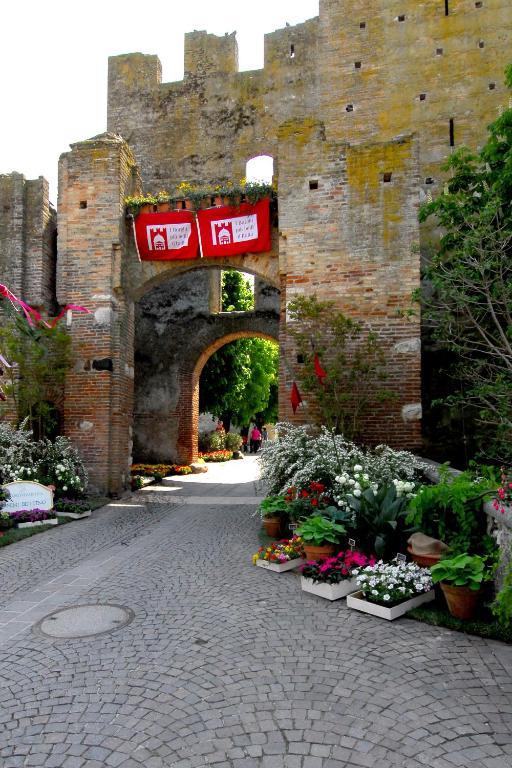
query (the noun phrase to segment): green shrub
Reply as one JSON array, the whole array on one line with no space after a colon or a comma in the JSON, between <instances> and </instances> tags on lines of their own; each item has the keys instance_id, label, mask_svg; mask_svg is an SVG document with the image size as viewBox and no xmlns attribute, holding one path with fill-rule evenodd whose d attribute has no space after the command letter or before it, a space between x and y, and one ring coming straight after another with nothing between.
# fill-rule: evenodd
<instances>
[{"instance_id":1,"label":"green shrub","mask_svg":"<svg viewBox=\"0 0 512 768\"><path fill-rule=\"evenodd\" d=\"M234 451L239 450L242 444L242 437L238 434L229 432L225 434L225 442L224 447L228 450Z\"/></svg>"},{"instance_id":2,"label":"green shrub","mask_svg":"<svg viewBox=\"0 0 512 768\"><path fill-rule=\"evenodd\" d=\"M409 501L405 495L399 496L395 485L384 485L376 491L370 487L364 490L359 497L350 496L348 502L355 515L353 532L359 546L365 552L374 553L380 558L387 559L395 556L400 549L404 540L405 526Z\"/></svg>"},{"instance_id":3,"label":"green shrub","mask_svg":"<svg viewBox=\"0 0 512 768\"><path fill-rule=\"evenodd\" d=\"M345 526L338 524L319 515L310 517L303 522L296 530L296 534L302 538L304 542L318 546L327 543L337 543L340 537L345 531Z\"/></svg>"}]
</instances>

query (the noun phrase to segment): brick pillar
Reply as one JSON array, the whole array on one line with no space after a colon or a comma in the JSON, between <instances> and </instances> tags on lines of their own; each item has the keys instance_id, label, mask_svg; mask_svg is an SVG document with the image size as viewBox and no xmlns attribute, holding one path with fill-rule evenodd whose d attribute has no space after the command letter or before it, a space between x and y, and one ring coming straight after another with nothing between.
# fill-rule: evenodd
<instances>
[{"instance_id":1,"label":"brick pillar","mask_svg":"<svg viewBox=\"0 0 512 768\"><path fill-rule=\"evenodd\" d=\"M126 252L123 197L131 191L133 157L126 143L118 135L104 134L89 140L72 145L71 152L62 155L59 166L58 247L57 292L59 302L84 305L92 311L90 315L74 314L70 329L75 357L74 367L67 377L65 392L64 430L80 450L89 472L91 487L116 495L124 488L129 478L133 405L133 352L134 320L133 303L123 293L121 277Z\"/></svg>"}]
</instances>

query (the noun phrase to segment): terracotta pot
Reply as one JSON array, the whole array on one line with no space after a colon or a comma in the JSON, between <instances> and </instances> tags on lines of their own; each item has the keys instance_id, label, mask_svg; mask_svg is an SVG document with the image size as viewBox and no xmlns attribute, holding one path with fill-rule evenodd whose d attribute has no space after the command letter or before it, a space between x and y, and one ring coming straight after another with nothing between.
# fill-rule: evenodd
<instances>
[{"instance_id":1,"label":"terracotta pot","mask_svg":"<svg viewBox=\"0 0 512 768\"><path fill-rule=\"evenodd\" d=\"M160 203L157 203L157 211L160 212L168 212L171 210L171 206L169 202L164 202Z\"/></svg>"},{"instance_id":2,"label":"terracotta pot","mask_svg":"<svg viewBox=\"0 0 512 768\"><path fill-rule=\"evenodd\" d=\"M328 543L321 545L317 545L309 544L303 541L303 546L307 561L308 560L317 560L330 557L334 554L337 548L335 544Z\"/></svg>"},{"instance_id":3,"label":"terracotta pot","mask_svg":"<svg viewBox=\"0 0 512 768\"><path fill-rule=\"evenodd\" d=\"M218 207L222 206L223 204L223 197L219 195L216 195L214 198L214 205Z\"/></svg>"},{"instance_id":4,"label":"terracotta pot","mask_svg":"<svg viewBox=\"0 0 512 768\"><path fill-rule=\"evenodd\" d=\"M441 582L440 585L445 597L451 615L460 619L470 619L473 615L482 592L482 589L476 590L472 590L468 587L464 586L457 586L451 585L445 582Z\"/></svg>"},{"instance_id":5,"label":"terracotta pot","mask_svg":"<svg viewBox=\"0 0 512 768\"><path fill-rule=\"evenodd\" d=\"M144 214L151 213L153 212L154 206L151 204L144 204L140 206L140 213Z\"/></svg>"},{"instance_id":6,"label":"terracotta pot","mask_svg":"<svg viewBox=\"0 0 512 768\"><path fill-rule=\"evenodd\" d=\"M281 529L281 521L279 517L269 517L263 519L263 525L266 533L269 537L274 538L279 538Z\"/></svg>"},{"instance_id":7,"label":"terracotta pot","mask_svg":"<svg viewBox=\"0 0 512 768\"><path fill-rule=\"evenodd\" d=\"M194 210L194 204L192 200L188 198L186 198L185 201L185 209L188 210Z\"/></svg>"},{"instance_id":8,"label":"terracotta pot","mask_svg":"<svg viewBox=\"0 0 512 768\"><path fill-rule=\"evenodd\" d=\"M442 553L422 554L413 553L408 546L407 551L412 561L421 567L431 567L439 562L441 557Z\"/></svg>"}]
</instances>

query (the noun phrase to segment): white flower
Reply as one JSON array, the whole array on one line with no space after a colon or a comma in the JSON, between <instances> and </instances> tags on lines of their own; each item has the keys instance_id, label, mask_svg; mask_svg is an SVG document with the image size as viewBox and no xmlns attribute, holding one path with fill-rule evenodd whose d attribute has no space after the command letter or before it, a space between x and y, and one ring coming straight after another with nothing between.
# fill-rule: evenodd
<instances>
[{"instance_id":1,"label":"white flower","mask_svg":"<svg viewBox=\"0 0 512 768\"><path fill-rule=\"evenodd\" d=\"M369 479L369 475L366 473L363 474L363 479L366 481L370 480Z\"/></svg>"},{"instance_id":2,"label":"white flower","mask_svg":"<svg viewBox=\"0 0 512 768\"><path fill-rule=\"evenodd\" d=\"M373 595L378 595L378 591L376 590L372 590L371 593Z\"/></svg>"},{"instance_id":3,"label":"white flower","mask_svg":"<svg viewBox=\"0 0 512 768\"><path fill-rule=\"evenodd\" d=\"M64 485L63 488L64 491L67 491L68 489L66 485Z\"/></svg>"},{"instance_id":4,"label":"white flower","mask_svg":"<svg viewBox=\"0 0 512 768\"><path fill-rule=\"evenodd\" d=\"M361 495L361 491L360 489L356 489L353 491L353 495L356 497L360 497Z\"/></svg>"},{"instance_id":5,"label":"white flower","mask_svg":"<svg viewBox=\"0 0 512 768\"><path fill-rule=\"evenodd\" d=\"M362 465L358 464L357 464L353 466L354 472L361 472L363 469Z\"/></svg>"},{"instance_id":6,"label":"white flower","mask_svg":"<svg viewBox=\"0 0 512 768\"><path fill-rule=\"evenodd\" d=\"M384 594L382 599L387 602L388 601L391 599L389 594Z\"/></svg>"}]
</instances>

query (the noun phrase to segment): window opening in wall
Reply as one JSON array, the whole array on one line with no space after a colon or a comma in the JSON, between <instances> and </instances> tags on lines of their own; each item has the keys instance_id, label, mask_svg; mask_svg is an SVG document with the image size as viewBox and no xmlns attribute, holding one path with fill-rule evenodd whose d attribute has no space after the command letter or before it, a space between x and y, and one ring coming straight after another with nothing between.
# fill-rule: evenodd
<instances>
[{"instance_id":1,"label":"window opening in wall","mask_svg":"<svg viewBox=\"0 0 512 768\"><path fill-rule=\"evenodd\" d=\"M310 180L309 183L309 189L312 190L318 190L319 186L319 184L318 180Z\"/></svg>"},{"instance_id":2,"label":"window opening in wall","mask_svg":"<svg viewBox=\"0 0 512 768\"><path fill-rule=\"evenodd\" d=\"M419 100L421 101L425 101L426 99L426 93L421 93L419 96Z\"/></svg>"},{"instance_id":3,"label":"window opening in wall","mask_svg":"<svg viewBox=\"0 0 512 768\"><path fill-rule=\"evenodd\" d=\"M356 61L354 64L355 69L361 69L361 63L360 61Z\"/></svg>"},{"instance_id":4,"label":"window opening in wall","mask_svg":"<svg viewBox=\"0 0 512 768\"><path fill-rule=\"evenodd\" d=\"M255 306L254 293L255 283L253 275L236 270L222 270L221 275L221 312L246 311L253 311Z\"/></svg>"},{"instance_id":5,"label":"window opening in wall","mask_svg":"<svg viewBox=\"0 0 512 768\"><path fill-rule=\"evenodd\" d=\"M434 179L431 177L427 177L425 180L425 184L428 185L434 184Z\"/></svg>"},{"instance_id":6,"label":"window opening in wall","mask_svg":"<svg viewBox=\"0 0 512 768\"><path fill-rule=\"evenodd\" d=\"M87 207L87 201L80 201L79 206L80 209L86 209Z\"/></svg>"},{"instance_id":7,"label":"window opening in wall","mask_svg":"<svg viewBox=\"0 0 512 768\"><path fill-rule=\"evenodd\" d=\"M296 359L298 364L303 364L304 362L304 358L303 354L297 354Z\"/></svg>"},{"instance_id":8,"label":"window opening in wall","mask_svg":"<svg viewBox=\"0 0 512 768\"><path fill-rule=\"evenodd\" d=\"M354 110L354 108L352 104L348 104L346 107L346 111L349 112L353 112Z\"/></svg>"},{"instance_id":9,"label":"window opening in wall","mask_svg":"<svg viewBox=\"0 0 512 768\"><path fill-rule=\"evenodd\" d=\"M294 44L291 44L290 47L290 58L294 58L295 56L295 48Z\"/></svg>"},{"instance_id":10,"label":"window opening in wall","mask_svg":"<svg viewBox=\"0 0 512 768\"><path fill-rule=\"evenodd\" d=\"M449 132L450 146L453 147L455 146L454 125L454 120L452 117L449 122Z\"/></svg>"},{"instance_id":11,"label":"window opening in wall","mask_svg":"<svg viewBox=\"0 0 512 768\"><path fill-rule=\"evenodd\" d=\"M478 44L478 46L481 50L482 49L485 47L485 44L483 40L480 40Z\"/></svg>"},{"instance_id":12,"label":"window opening in wall","mask_svg":"<svg viewBox=\"0 0 512 768\"><path fill-rule=\"evenodd\" d=\"M366 22L360 22L359 26L361 30L366 28Z\"/></svg>"},{"instance_id":13,"label":"window opening in wall","mask_svg":"<svg viewBox=\"0 0 512 768\"><path fill-rule=\"evenodd\" d=\"M444 0L445 10L445 16L448 16L449 14L449 0Z\"/></svg>"},{"instance_id":14,"label":"window opening in wall","mask_svg":"<svg viewBox=\"0 0 512 768\"><path fill-rule=\"evenodd\" d=\"M443 48L437 48L436 51L436 55L441 56L439 55L443 55Z\"/></svg>"},{"instance_id":15,"label":"window opening in wall","mask_svg":"<svg viewBox=\"0 0 512 768\"><path fill-rule=\"evenodd\" d=\"M475 2L475 7L478 8L482 8L483 6L483 2L481 0L477 0L477 2Z\"/></svg>"},{"instance_id":16,"label":"window opening in wall","mask_svg":"<svg viewBox=\"0 0 512 768\"><path fill-rule=\"evenodd\" d=\"M392 178L392 172L384 172L383 175L383 181L384 183L388 183L391 182Z\"/></svg>"},{"instance_id":17,"label":"window opening in wall","mask_svg":"<svg viewBox=\"0 0 512 768\"><path fill-rule=\"evenodd\" d=\"M492 83L489 83L489 90L494 90L496 88L496 84L494 82L490 82Z\"/></svg>"},{"instance_id":18,"label":"window opening in wall","mask_svg":"<svg viewBox=\"0 0 512 768\"><path fill-rule=\"evenodd\" d=\"M250 159L246 164L246 170L245 177L248 182L261 182L269 184L272 184L274 169L274 162L273 157L266 155L260 155Z\"/></svg>"},{"instance_id":19,"label":"window opening in wall","mask_svg":"<svg viewBox=\"0 0 512 768\"><path fill-rule=\"evenodd\" d=\"M404 16L406 15L399 15L397 18L398 22L404 22L406 17Z\"/></svg>"}]
</instances>

